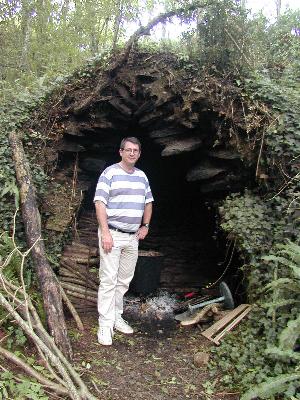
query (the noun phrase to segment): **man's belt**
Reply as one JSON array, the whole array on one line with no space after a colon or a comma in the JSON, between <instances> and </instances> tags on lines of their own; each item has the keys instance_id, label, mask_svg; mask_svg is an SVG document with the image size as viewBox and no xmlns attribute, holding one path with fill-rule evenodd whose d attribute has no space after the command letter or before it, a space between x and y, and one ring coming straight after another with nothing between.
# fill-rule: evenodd
<instances>
[{"instance_id":1,"label":"man's belt","mask_svg":"<svg viewBox=\"0 0 300 400\"><path fill-rule=\"evenodd\" d=\"M121 229L114 227L109 224L108 225L109 229L119 232L124 233L130 234L134 234L137 232L131 232L125 231Z\"/></svg>"}]
</instances>

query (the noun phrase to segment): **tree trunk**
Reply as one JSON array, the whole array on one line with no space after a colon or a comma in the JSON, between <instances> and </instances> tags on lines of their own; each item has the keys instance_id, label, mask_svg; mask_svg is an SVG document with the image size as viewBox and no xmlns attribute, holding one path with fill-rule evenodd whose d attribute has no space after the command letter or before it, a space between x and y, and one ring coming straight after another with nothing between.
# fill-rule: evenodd
<instances>
[{"instance_id":1,"label":"tree trunk","mask_svg":"<svg viewBox=\"0 0 300 400\"><path fill-rule=\"evenodd\" d=\"M61 20L64 26L65 25L67 24L67 18L69 10L70 4L69 5L70 1L69 0L65 0L62 2L61 11Z\"/></svg>"},{"instance_id":2,"label":"tree trunk","mask_svg":"<svg viewBox=\"0 0 300 400\"><path fill-rule=\"evenodd\" d=\"M281 0L277 0L275 1L276 5L276 10L277 20L279 20L281 12Z\"/></svg>"},{"instance_id":3,"label":"tree trunk","mask_svg":"<svg viewBox=\"0 0 300 400\"><path fill-rule=\"evenodd\" d=\"M90 51L92 56L96 56L98 54L99 50L99 39L96 32L94 27L93 27L91 32L90 33Z\"/></svg>"},{"instance_id":4,"label":"tree trunk","mask_svg":"<svg viewBox=\"0 0 300 400\"><path fill-rule=\"evenodd\" d=\"M22 217L24 225L28 247L32 248L31 253L36 269L44 304L47 321L50 334L59 348L68 359L72 359L72 350L68 336L62 305L62 301L60 289L52 269L47 260L44 243L41 239L41 223L35 195L35 188L32 182L29 166L24 153L22 142L16 133L12 132L9 136L9 138L20 194Z\"/></svg>"},{"instance_id":5,"label":"tree trunk","mask_svg":"<svg viewBox=\"0 0 300 400\"><path fill-rule=\"evenodd\" d=\"M30 43L31 25L32 15L32 10L28 1L24 1L22 5L21 29L22 33L22 50L20 62L20 67L22 71L27 71L28 69L28 56Z\"/></svg>"},{"instance_id":6,"label":"tree trunk","mask_svg":"<svg viewBox=\"0 0 300 400\"><path fill-rule=\"evenodd\" d=\"M119 0L117 6L117 11L114 24L114 34L112 48L113 52L115 50L119 35L119 31L122 19L123 7L123 1L121 0Z\"/></svg>"}]
</instances>

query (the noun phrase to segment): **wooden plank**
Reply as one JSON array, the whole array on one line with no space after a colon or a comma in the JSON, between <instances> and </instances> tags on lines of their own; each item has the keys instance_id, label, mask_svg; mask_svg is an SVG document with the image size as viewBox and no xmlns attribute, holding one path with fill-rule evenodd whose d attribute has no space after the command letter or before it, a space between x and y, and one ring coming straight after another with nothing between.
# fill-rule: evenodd
<instances>
[{"instance_id":1,"label":"wooden plank","mask_svg":"<svg viewBox=\"0 0 300 400\"><path fill-rule=\"evenodd\" d=\"M209 328L202 332L201 334L206 337L206 338L211 339L213 335L217 333L217 332L228 324L234 318L244 311L250 305L246 304L242 304L236 308L223 317L222 319L218 321Z\"/></svg>"},{"instance_id":2,"label":"wooden plank","mask_svg":"<svg viewBox=\"0 0 300 400\"><path fill-rule=\"evenodd\" d=\"M250 306L249 306L228 325L216 336L211 340L217 345L221 344L220 343L220 340L224 335L235 327L250 311L252 307Z\"/></svg>"}]
</instances>

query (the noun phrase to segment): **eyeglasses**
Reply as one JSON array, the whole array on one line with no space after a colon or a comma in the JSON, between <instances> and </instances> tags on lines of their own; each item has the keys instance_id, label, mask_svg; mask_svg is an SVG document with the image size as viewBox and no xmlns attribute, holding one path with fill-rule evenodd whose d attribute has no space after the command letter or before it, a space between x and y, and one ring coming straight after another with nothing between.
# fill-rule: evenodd
<instances>
[{"instance_id":1,"label":"eyeglasses","mask_svg":"<svg viewBox=\"0 0 300 400\"><path fill-rule=\"evenodd\" d=\"M122 151L126 152L128 154L132 153L137 154L140 152L138 149L132 149L126 148L128 149L122 149Z\"/></svg>"}]
</instances>

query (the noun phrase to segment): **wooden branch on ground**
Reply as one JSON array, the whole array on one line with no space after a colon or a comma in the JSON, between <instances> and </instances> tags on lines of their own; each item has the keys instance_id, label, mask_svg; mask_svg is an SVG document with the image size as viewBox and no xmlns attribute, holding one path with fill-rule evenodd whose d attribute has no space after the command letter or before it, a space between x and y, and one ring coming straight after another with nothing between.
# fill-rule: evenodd
<instances>
[{"instance_id":1,"label":"wooden branch on ground","mask_svg":"<svg viewBox=\"0 0 300 400\"><path fill-rule=\"evenodd\" d=\"M69 251L82 254L87 255L90 257L97 257L99 252L97 248L93 247L89 247L78 242L74 242L72 245L68 245L64 247L64 253Z\"/></svg>"},{"instance_id":2,"label":"wooden branch on ground","mask_svg":"<svg viewBox=\"0 0 300 400\"><path fill-rule=\"evenodd\" d=\"M9 138L16 174L20 192L22 215L28 247L32 249L31 254L35 265L43 299L47 321L50 332L56 343L68 359L72 359L72 350L67 331L62 305L61 293L52 269L47 260L44 243L41 239L41 227L40 216L37 205L35 193L35 188L32 181L29 165L26 158L21 140L15 132L11 132Z\"/></svg>"},{"instance_id":3,"label":"wooden branch on ground","mask_svg":"<svg viewBox=\"0 0 300 400\"><path fill-rule=\"evenodd\" d=\"M91 296L76 292L69 289L66 289L66 292L70 298L72 296L79 299L80 299L89 301L94 303L97 304L97 296Z\"/></svg>"},{"instance_id":4,"label":"wooden branch on ground","mask_svg":"<svg viewBox=\"0 0 300 400\"><path fill-rule=\"evenodd\" d=\"M69 260L71 260L77 263L84 264L95 265L99 265L99 259L94 257L95 258L81 257L83 256L79 257L77 254L74 254L67 256L68 261ZM62 260L63 260L67 257L64 255L63 254Z\"/></svg>"},{"instance_id":5,"label":"wooden branch on ground","mask_svg":"<svg viewBox=\"0 0 300 400\"><path fill-rule=\"evenodd\" d=\"M82 287L84 289L97 289L97 287L92 286L89 281L85 281L81 279L78 279L74 277L67 276L63 276L60 278L60 282L68 283L73 284L75 284Z\"/></svg>"},{"instance_id":6,"label":"wooden branch on ground","mask_svg":"<svg viewBox=\"0 0 300 400\"><path fill-rule=\"evenodd\" d=\"M49 360L52 366L56 368L62 377L70 397L75 400L96 400L94 396L90 393L80 377L56 345L52 339L43 328L41 322L39 325L40 330L42 330L42 335L47 340L42 340L39 336L30 326L18 313L9 302L5 298L1 292L0 295L0 305L4 307L25 333L41 350ZM78 385L78 388L75 386Z\"/></svg>"},{"instance_id":7,"label":"wooden branch on ground","mask_svg":"<svg viewBox=\"0 0 300 400\"><path fill-rule=\"evenodd\" d=\"M82 280L82 282L86 282L89 281L91 285L92 286L96 289L98 288L98 284L97 277L85 269L81 267L80 267L75 263L73 263L68 260L62 260L61 265L72 274L73 277Z\"/></svg>"},{"instance_id":8,"label":"wooden branch on ground","mask_svg":"<svg viewBox=\"0 0 300 400\"><path fill-rule=\"evenodd\" d=\"M31 366L28 366L24 361L12 356L7 350L1 348L0 353L8 359L13 362L54 392L60 394L67 394L72 400L96 400L67 359L56 345L53 339L44 328L42 323L30 298L27 294L24 287L18 287L6 279L0 271L0 284L1 288L0 297L0 305L7 311L9 316L14 320L14 323L18 325L31 340L36 347L46 366L50 374L55 381L51 383L48 377L44 377L43 375L31 370ZM22 253L17 249L23 260L29 253Z\"/></svg>"},{"instance_id":9,"label":"wooden branch on ground","mask_svg":"<svg viewBox=\"0 0 300 400\"><path fill-rule=\"evenodd\" d=\"M60 385L56 384L52 381L48 379L33 368L13 353L7 350L0 346L0 355L4 357L9 361L13 363L17 366L21 368L24 372L35 379L44 386L48 388L58 394L64 396L68 395L68 390Z\"/></svg>"}]
</instances>

